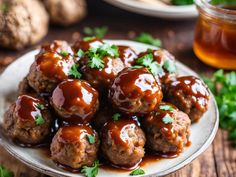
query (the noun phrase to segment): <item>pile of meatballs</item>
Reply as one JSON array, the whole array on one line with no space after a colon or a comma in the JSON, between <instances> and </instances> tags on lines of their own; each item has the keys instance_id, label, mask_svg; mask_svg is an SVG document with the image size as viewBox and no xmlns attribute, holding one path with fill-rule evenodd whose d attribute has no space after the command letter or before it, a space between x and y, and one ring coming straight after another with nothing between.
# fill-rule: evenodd
<instances>
[{"instance_id":1,"label":"pile of meatballs","mask_svg":"<svg viewBox=\"0 0 236 177\"><path fill-rule=\"evenodd\" d=\"M71 45L64 41L56 41L42 46L41 51L37 54L28 74L19 85L19 95L17 99L5 113L3 127L9 137L18 145L34 147L50 144L51 159L57 163L73 169L78 169L84 166L91 166L97 158L103 159L110 164L123 168L133 166L141 162L146 153L151 153L165 154L172 153L179 154L189 144L190 130L191 123L197 122L208 109L210 95L207 87L200 79L193 76L178 76L173 69L175 63L174 58L168 51L161 49L149 49L138 54L130 46L113 45L106 43L102 39L90 38L77 41ZM163 72L152 72L152 68L148 68L148 61L159 69ZM91 52L97 51L102 50L100 58L96 55L91 56ZM172 62L172 69L168 68ZM113 55L115 50L117 54Z\"/></svg>"}]
</instances>

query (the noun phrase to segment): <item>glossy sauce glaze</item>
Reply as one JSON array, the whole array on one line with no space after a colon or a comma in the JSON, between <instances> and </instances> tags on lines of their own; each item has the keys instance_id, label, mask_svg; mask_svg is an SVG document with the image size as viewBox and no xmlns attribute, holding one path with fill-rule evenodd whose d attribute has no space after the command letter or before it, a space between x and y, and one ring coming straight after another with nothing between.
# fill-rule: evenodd
<instances>
[{"instance_id":1,"label":"glossy sauce glaze","mask_svg":"<svg viewBox=\"0 0 236 177\"><path fill-rule=\"evenodd\" d=\"M127 46L118 46L120 56L119 54L119 57L124 63L126 67L130 67L134 64L136 59L137 59L137 55L134 50Z\"/></svg>"},{"instance_id":2,"label":"glossy sauce glaze","mask_svg":"<svg viewBox=\"0 0 236 177\"><path fill-rule=\"evenodd\" d=\"M21 120L22 121L28 121L35 122L37 116L42 116L41 110L38 107L38 105L44 105L42 106L46 107L45 103L38 99L36 99L30 96L26 95L21 95L23 96L19 96L16 102L16 109L15 107L16 113Z\"/></svg>"},{"instance_id":3,"label":"glossy sauce glaze","mask_svg":"<svg viewBox=\"0 0 236 177\"><path fill-rule=\"evenodd\" d=\"M128 113L131 111L143 113L149 112L153 110L157 106L155 105L159 104L163 96L162 93L161 88L157 83L153 75L145 68L133 69L135 68L126 68L116 77L109 90L109 95L108 93L109 98L120 110L125 112ZM133 102L136 102L136 105L133 104ZM139 102L137 101L140 100Z\"/></svg>"},{"instance_id":4,"label":"glossy sauce glaze","mask_svg":"<svg viewBox=\"0 0 236 177\"><path fill-rule=\"evenodd\" d=\"M89 122L92 117L96 111L98 106L98 92L90 86L87 82L80 80L78 80L68 79L59 84L53 92L51 100L52 105L57 109L61 117L67 118L74 119L74 122L83 123Z\"/></svg>"},{"instance_id":5,"label":"glossy sauce glaze","mask_svg":"<svg viewBox=\"0 0 236 177\"><path fill-rule=\"evenodd\" d=\"M203 110L207 109L210 97L210 94L208 90L206 85L199 79L193 76L184 76L178 78L170 84L171 90L169 91L175 93L173 94L177 94L179 93L174 91L177 90L182 90L184 94L191 96L192 102L198 109Z\"/></svg>"},{"instance_id":6,"label":"glossy sauce glaze","mask_svg":"<svg viewBox=\"0 0 236 177\"><path fill-rule=\"evenodd\" d=\"M77 51L80 49L83 51L88 51L91 47L94 48L95 48L105 43L100 39L98 39L94 38L96 39L86 40L80 40L76 42L73 46L74 50Z\"/></svg>"},{"instance_id":7,"label":"glossy sauce glaze","mask_svg":"<svg viewBox=\"0 0 236 177\"><path fill-rule=\"evenodd\" d=\"M72 49L69 44L65 41L62 41L56 40L52 42L53 43L43 45L41 48L41 49L40 53L51 52L55 52L59 54L62 52L66 52L70 54L70 55L74 55L74 53Z\"/></svg>"},{"instance_id":8,"label":"glossy sauce glaze","mask_svg":"<svg viewBox=\"0 0 236 177\"><path fill-rule=\"evenodd\" d=\"M49 78L57 79L57 80L61 81L67 78L68 78L69 72L69 71L74 63L75 62L72 56L68 54L67 56L63 56L55 52L44 52L46 53L39 54L36 58L37 70L43 73L43 75Z\"/></svg>"}]
</instances>

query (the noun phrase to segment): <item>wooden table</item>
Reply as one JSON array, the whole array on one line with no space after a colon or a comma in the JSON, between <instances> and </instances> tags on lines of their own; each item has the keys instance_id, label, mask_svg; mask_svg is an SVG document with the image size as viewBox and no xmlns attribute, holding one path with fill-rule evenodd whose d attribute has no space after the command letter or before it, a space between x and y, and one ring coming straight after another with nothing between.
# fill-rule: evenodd
<instances>
[{"instance_id":1,"label":"wooden table","mask_svg":"<svg viewBox=\"0 0 236 177\"><path fill-rule=\"evenodd\" d=\"M51 41L54 39L60 39L72 42L75 37L78 36L78 32L81 32L84 26L100 26L105 25L109 27L109 32L106 37L112 39L128 39L130 35L134 32L138 33L143 31L148 32L155 36L160 38L163 42L163 47L167 49L175 55L177 59L187 65L200 74L210 74L215 70L198 61L192 50L192 44L194 32L195 20L183 21L165 21L160 19L147 17L139 15L131 14L122 10L115 8L100 1L88 0L89 4L89 16L79 24L69 28L60 28L52 26L47 36L39 45L44 42ZM193 162L182 169L168 176L170 177L230 177L236 177L236 149L233 148L227 138L227 131L219 130L213 143L206 152L196 159ZM30 169L11 156L0 146L0 163L14 171L16 177L36 177L45 176ZM18 52L0 49L0 69L2 70L10 63L18 57L27 52L39 46L34 46Z\"/></svg>"}]
</instances>

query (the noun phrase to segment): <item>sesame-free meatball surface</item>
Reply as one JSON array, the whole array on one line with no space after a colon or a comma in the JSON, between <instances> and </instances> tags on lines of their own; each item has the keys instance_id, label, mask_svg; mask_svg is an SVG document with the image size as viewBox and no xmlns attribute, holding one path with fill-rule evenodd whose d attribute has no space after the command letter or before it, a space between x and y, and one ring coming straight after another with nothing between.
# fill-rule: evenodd
<instances>
[{"instance_id":1,"label":"sesame-free meatball surface","mask_svg":"<svg viewBox=\"0 0 236 177\"><path fill-rule=\"evenodd\" d=\"M55 110L57 114L61 117L62 120L77 123L89 123L96 112L99 106L99 101L98 99L99 95L97 91L89 85L86 81L73 79L69 79L60 83L55 89L52 94L51 100L51 104Z\"/></svg>"},{"instance_id":2,"label":"sesame-free meatball surface","mask_svg":"<svg viewBox=\"0 0 236 177\"><path fill-rule=\"evenodd\" d=\"M120 53L119 57L123 62L125 66L126 67L130 67L134 64L136 59L137 59L137 55L133 49L128 46L123 46L119 45L118 47L119 51L119 55Z\"/></svg>"},{"instance_id":3,"label":"sesame-free meatball surface","mask_svg":"<svg viewBox=\"0 0 236 177\"><path fill-rule=\"evenodd\" d=\"M126 167L130 166L134 166L135 164L139 163L144 156L144 150L145 140L146 142L145 136L141 128L138 126L136 121L131 119L123 118L125 119L120 119L115 121L113 120L107 123L102 130L102 136L101 134L102 143L101 147L104 157L114 164L120 166Z\"/></svg>"},{"instance_id":4,"label":"sesame-free meatball surface","mask_svg":"<svg viewBox=\"0 0 236 177\"><path fill-rule=\"evenodd\" d=\"M65 165L75 169L79 168L85 165L88 166L92 165L94 161L95 161L97 157L97 153L99 145L99 139L97 134L91 127L83 125L75 125L73 126L67 126L60 128L54 137L52 141L50 149L51 151L51 156L53 160L63 165Z\"/></svg>"},{"instance_id":5,"label":"sesame-free meatball surface","mask_svg":"<svg viewBox=\"0 0 236 177\"><path fill-rule=\"evenodd\" d=\"M156 81L153 75L145 68L126 68L122 70L114 80L109 89L108 96L114 107L118 109L123 112L133 114L135 113L140 114L145 114L150 112L154 110L157 105L161 102L163 96L160 85Z\"/></svg>"},{"instance_id":6,"label":"sesame-free meatball surface","mask_svg":"<svg viewBox=\"0 0 236 177\"><path fill-rule=\"evenodd\" d=\"M49 136L51 132L52 117L49 111L48 104L44 100L34 97L27 95L22 95L18 97L15 103L12 104L4 116L4 120L3 127L7 133L12 139L20 144L29 145L35 145L43 143Z\"/></svg>"},{"instance_id":7,"label":"sesame-free meatball surface","mask_svg":"<svg viewBox=\"0 0 236 177\"><path fill-rule=\"evenodd\" d=\"M167 101L175 105L189 116L192 122L195 122L199 120L207 110L208 108L209 101L210 97L210 94L208 89L206 85L200 79L193 76L182 76L184 77L179 77L175 80L171 81L166 84L166 92L165 96Z\"/></svg>"},{"instance_id":8,"label":"sesame-free meatball surface","mask_svg":"<svg viewBox=\"0 0 236 177\"><path fill-rule=\"evenodd\" d=\"M163 103L163 101L155 111L148 114L142 119L143 126L146 134L147 141L147 145L151 150L162 153L177 153L182 152L183 148L187 145L189 141L190 131L190 126L191 122L188 116L188 115L183 112L178 110L174 105L167 103Z\"/></svg>"},{"instance_id":9,"label":"sesame-free meatball surface","mask_svg":"<svg viewBox=\"0 0 236 177\"><path fill-rule=\"evenodd\" d=\"M41 93L51 93L58 83L68 78L70 73L69 72L72 66L75 64L76 58L71 55L71 51L73 51L68 47L69 46L65 47L67 45L63 42L59 43L60 42L54 42L53 44L46 46L43 47L41 51L37 56L36 54L36 58L33 64L31 65L29 73L27 77L29 84L36 92ZM66 47L69 50L63 51Z\"/></svg>"},{"instance_id":10,"label":"sesame-free meatball surface","mask_svg":"<svg viewBox=\"0 0 236 177\"><path fill-rule=\"evenodd\" d=\"M78 40L74 43L73 48L76 52L77 51L80 49L83 51L87 51L91 48L95 48L105 43L102 41L104 40L96 38L92 38L88 40Z\"/></svg>"}]
</instances>

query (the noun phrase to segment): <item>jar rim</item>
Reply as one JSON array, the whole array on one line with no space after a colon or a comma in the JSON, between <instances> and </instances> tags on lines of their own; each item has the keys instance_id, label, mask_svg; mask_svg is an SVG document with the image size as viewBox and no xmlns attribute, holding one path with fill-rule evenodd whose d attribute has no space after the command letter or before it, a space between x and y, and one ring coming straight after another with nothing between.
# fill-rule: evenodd
<instances>
[{"instance_id":1,"label":"jar rim","mask_svg":"<svg viewBox=\"0 0 236 177\"><path fill-rule=\"evenodd\" d=\"M236 10L232 10L223 8L216 6L213 5L209 2L212 0L195 0L195 4L197 5L198 9L200 9L211 15L216 16L219 18L225 19L233 21L236 21Z\"/></svg>"}]
</instances>

